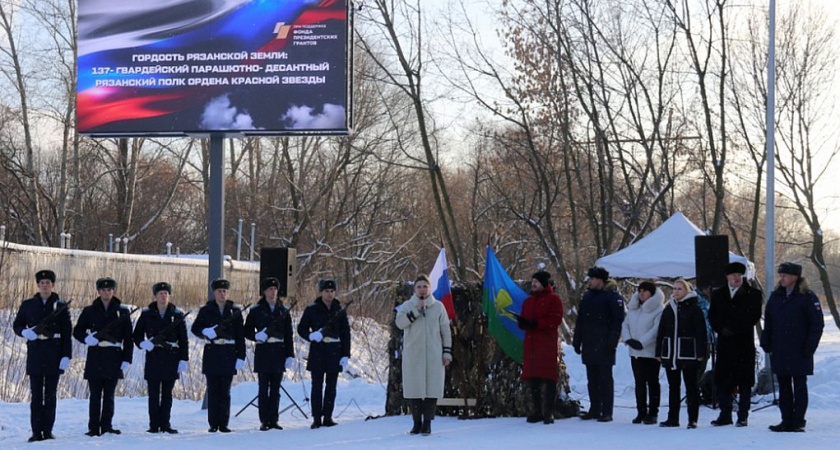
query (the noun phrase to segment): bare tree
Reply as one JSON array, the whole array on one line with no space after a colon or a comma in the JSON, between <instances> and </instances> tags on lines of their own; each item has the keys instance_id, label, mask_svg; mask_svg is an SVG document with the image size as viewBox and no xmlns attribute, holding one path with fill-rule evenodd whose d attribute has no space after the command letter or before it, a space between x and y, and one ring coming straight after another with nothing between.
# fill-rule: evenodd
<instances>
[{"instance_id":1,"label":"bare tree","mask_svg":"<svg viewBox=\"0 0 840 450\"><path fill-rule=\"evenodd\" d=\"M31 237L34 244L41 245L44 241L43 228L41 222L40 199L40 191L35 163L35 151L32 136L31 112L29 107L28 76L23 66L16 36L19 30L14 21L16 5L4 2L0 6L0 29L5 35L8 46L0 46L0 54L9 60L7 64L0 65L0 72L9 79L17 94L20 107L20 113L19 117L24 138L24 164L21 181L26 182L23 191L27 198L32 217L27 228L31 230Z\"/></svg>"},{"instance_id":2,"label":"bare tree","mask_svg":"<svg viewBox=\"0 0 840 450\"><path fill-rule=\"evenodd\" d=\"M396 86L411 100L415 117L422 157L415 156L411 148L406 149L406 156L423 167L428 174L442 234L456 269L457 277L463 280L466 276L464 252L458 224L444 175L439 162L433 128L427 109L429 100L424 91L425 63L428 57L428 51L424 46L423 12L420 1L413 2L406 0L374 0L373 5L362 14L366 27L364 33L357 30L357 36L362 47L381 69L384 76L382 82ZM389 54L383 55L384 48L388 48Z\"/></svg>"},{"instance_id":3,"label":"bare tree","mask_svg":"<svg viewBox=\"0 0 840 450\"><path fill-rule=\"evenodd\" d=\"M819 208L815 193L824 176L829 173L828 167L840 148L836 143L833 120L826 120L827 100L824 94L830 87L836 70L837 44L834 26L826 23L816 11L807 12L794 5L782 22L779 50L779 72L778 76L780 104L777 133L779 148L776 159L780 174L789 192L789 196L810 231L810 252L808 257L818 272L828 305L836 325L840 328L840 313L836 305L825 256L825 235L820 219Z\"/></svg>"}]
</instances>

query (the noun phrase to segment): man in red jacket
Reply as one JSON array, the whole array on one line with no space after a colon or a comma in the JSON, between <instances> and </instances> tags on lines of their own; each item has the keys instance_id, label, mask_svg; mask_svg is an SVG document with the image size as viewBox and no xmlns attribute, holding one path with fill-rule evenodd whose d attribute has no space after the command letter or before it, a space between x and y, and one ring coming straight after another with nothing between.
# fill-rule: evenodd
<instances>
[{"instance_id":1,"label":"man in red jacket","mask_svg":"<svg viewBox=\"0 0 840 450\"><path fill-rule=\"evenodd\" d=\"M541 421L546 425L554 422L553 413L557 395L557 383L559 378L558 363L558 328L563 318L563 301L554 293L550 283L551 274L540 270L531 277L531 294L524 302L518 321L519 328L525 330L524 351L524 367L522 379L528 381L531 390L533 402L533 412L527 417L527 422L534 423Z\"/></svg>"}]
</instances>

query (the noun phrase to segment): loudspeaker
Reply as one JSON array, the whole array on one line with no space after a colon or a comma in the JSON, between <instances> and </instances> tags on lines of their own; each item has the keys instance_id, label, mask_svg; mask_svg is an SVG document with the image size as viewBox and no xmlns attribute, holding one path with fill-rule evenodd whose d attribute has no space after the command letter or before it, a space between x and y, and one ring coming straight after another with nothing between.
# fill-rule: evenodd
<instances>
[{"instance_id":1,"label":"loudspeaker","mask_svg":"<svg viewBox=\"0 0 840 450\"><path fill-rule=\"evenodd\" d=\"M710 286L716 288L725 286L727 282L725 270L726 266L729 262L728 235L714 235L712 236L695 236L695 257L696 283L698 287Z\"/></svg>"},{"instance_id":2,"label":"loudspeaker","mask_svg":"<svg viewBox=\"0 0 840 450\"><path fill-rule=\"evenodd\" d=\"M292 248L269 248L263 247L260 251L260 287L263 280L270 277L278 278L280 281L279 297L296 297L296 249Z\"/></svg>"}]
</instances>

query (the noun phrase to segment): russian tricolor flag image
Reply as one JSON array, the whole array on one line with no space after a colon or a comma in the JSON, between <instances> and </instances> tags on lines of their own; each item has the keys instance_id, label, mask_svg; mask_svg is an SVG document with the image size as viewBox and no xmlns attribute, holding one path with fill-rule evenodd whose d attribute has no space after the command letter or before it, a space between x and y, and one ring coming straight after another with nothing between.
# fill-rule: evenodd
<instances>
[{"instance_id":1,"label":"russian tricolor flag image","mask_svg":"<svg viewBox=\"0 0 840 450\"><path fill-rule=\"evenodd\" d=\"M456 315L455 312L451 294L450 283L448 272L445 248L441 248L438 258L429 276L431 286L431 291L434 298L442 302L446 310L450 320L454 319Z\"/></svg>"}]
</instances>

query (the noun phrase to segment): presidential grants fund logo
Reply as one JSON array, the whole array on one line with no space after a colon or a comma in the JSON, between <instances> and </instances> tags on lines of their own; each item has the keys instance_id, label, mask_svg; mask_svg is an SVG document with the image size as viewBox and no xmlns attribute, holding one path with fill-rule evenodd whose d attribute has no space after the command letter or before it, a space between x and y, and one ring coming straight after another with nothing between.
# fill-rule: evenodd
<instances>
[{"instance_id":1,"label":"presidential grants fund logo","mask_svg":"<svg viewBox=\"0 0 840 450\"><path fill-rule=\"evenodd\" d=\"M279 22L275 25L274 32L275 36L276 34L276 39L286 39L291 28L291 26L287 25L283 22Z\"/></svg>"},{"instance_id":2,"label":"presidential grants fund logo","mask_svg":"<svg viewBox=\"0 0 840 450\"><path fill-rule=\"evenodd\" d=\"M274 32L278 33L278 39L285 39L289 33L289 28L291 28L291 46L317 46L320 41L335 41L340 39L339 35L328 29L327 25L323 23L303 24L297 24L290 26L286 26L279 22Z\"/></svg>"}]
</instances>

